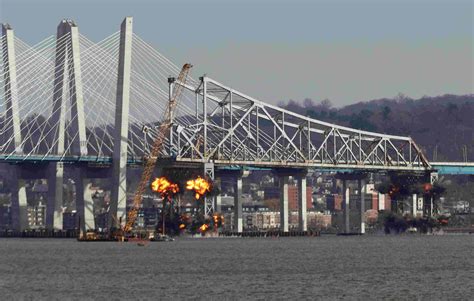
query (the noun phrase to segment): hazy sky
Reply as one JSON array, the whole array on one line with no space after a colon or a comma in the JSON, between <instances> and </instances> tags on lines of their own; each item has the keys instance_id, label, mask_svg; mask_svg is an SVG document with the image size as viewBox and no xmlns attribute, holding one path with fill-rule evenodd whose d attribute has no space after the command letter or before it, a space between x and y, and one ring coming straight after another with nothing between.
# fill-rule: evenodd
<instances>
[{"instance_id":1,"label":"hazy sky","mask_svg":"<svg viewBox=\"0 0 474 301\"><path fill-rule=\"evenodd\" d=\"M54 33L57 25L62 18L71 18L77 22L82 33L97 41L118 30L124 16L134 16L134 31L178 65L188 62L194 63L193 76L198 77L204 73L232 87L262 100L274 103L290 99L301 100L307 97L317 100L328 98L337 106L375 98L392 97L401 92L411 97L432 96L448 93L459 94L474 93L474 1L452 0L344 1L340 0L320 1L202 1L88 0L0 0L0 22L8 22L14 27L16 35L28 43L33 44Z\"/></svg>"}]
</instances>

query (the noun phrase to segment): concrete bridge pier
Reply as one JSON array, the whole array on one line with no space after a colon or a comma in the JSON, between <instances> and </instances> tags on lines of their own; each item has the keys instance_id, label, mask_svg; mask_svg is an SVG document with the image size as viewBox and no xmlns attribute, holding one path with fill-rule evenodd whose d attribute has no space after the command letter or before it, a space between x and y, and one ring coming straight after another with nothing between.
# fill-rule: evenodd
<instances>
[{"instance_id":1,"label":"concrete bridge pier","mask_svg":"<svg viewBox=\"0 0 474 301\"><path fill-rule=\"evenodd\" d=\"M89 229L93 230L97 228L95 221L94 201L93 196L95 192L91 189L93 185L92 182L95 179L110 179L113 172L112 168L106 166L81 164L79 165L68 169L69 178L74 181L77 218L76 222L79 224L81 230L85 231Z\"/></svg>"},{"instance_id":2,"label":"concrete bridge pier","mask_svg":"<svg viewBox=\"0 0 474 301\"><path fill-rule=\"evenodd\" d=\"M288 188L289 176L287 175L280 175L279 177L280 195L280 227L281 231L285 232L289 232L289 217L288 196Z\"/></svg>"},{"instance_id":3,"label":"concrete bridge pier","mask_svg":"<svg viewBox=\"0 0 474 301\"><path fill-rule=\"evenodd\" d=\"M80 229L84 232L90 229L95 229L95 225L94 204L92 196L92 192L90 189L92 185L91 181L87 178L87 174L85 168L77 167L74 172L73 178L75 185L75 190L76 194L75 198L76 202L77 217L79 224Z\"/></svg>"},{"instance_id":4,"label":"concrete bridge pier","mask_svg":"<svg viewBox=\"0 0 474 301\"><path fill-rule=\"evenodd\" d=\"M12 226L13 229L22 231L28 228L27 203L27 198L25 186L25 180L47 179L48 190L46 198L45 228L51 230L63 230L63 214L62 210L63 200L63 183L64 169L62 163L36 164L25 164L11 165L7 169L8 173L4 176L8 187L10 188L11 194Z\"/></svg>"},{"instance_id":5,"label":"concrete bridge pier","mask_svg":"<svg viewBox=\"0 0 474 301\"><path fill-rule=\"evenodd\" d=\"M242 170L237 174L237 178L234 184L234 228L238 233L242 233L243 231L242 197L243 178L247 177L250 173L248 170Z\"/></svg>"},{"instance_id":6,"label":"concrete bridge pier","mask_svg":"<svg viewBox=\"0 0 474 301\"><path fill-rule=\"evenodd\" d=\"M297 175L298 199L298 212L299 230L302 231L307 231L307 182L306 175L307 177L307 172L306 170L301 172Z\"/></svg>"},{"instance_id":7,"label":"concrete bridge pier","mask_svg":"<svg viewBox=\"0 0 474 301\"><path fill-rule=\"evenodd\" d=\"M344 222L344 233L350 233L350 189L347 184L347 180L343 178L343 191L342 189L343 197L343 202Z\"/></svg>"},{"instance_id":8,"label":"concrete bridge pier","mask_svg":"<svg viewBox=\"0 0 474 301\"><path fill-rule=\"evenodd\" d=\"M50 163L48 169L47 181L48 189L48 194L46 210L46 228L50 230L63 230L63 216L62 212L63 200L63 190L64 168L63 163L59 162L54 163Z\"/></svg>"},{"instance_id":9,"label":"concrete bridge pier","mask_svg":"<svg viewBox=\"0 0 474 301\"><path fill-rule=\"evenodd\" d=\"M242 196L243 178L246 178L251 172L247 170L216 170L216 176L219 186L222 178L228 178L232 179L233 183L234 195L234 205L233 212L234 210L233 230L238 233L243 233L243 219ZM220 206L215 209L220 211Z\"/></svg>"},{"instance_id":10,"label":"concrete bridge pier","mask_svg":"<svg viewBox=\"0 0 474 301\"><path fill-rule=\"evenodd\" d=\"M289 232L289 202L288 191L289 177L296 175L298 182L298 190L302 189L306 189L306 174L303 170L295 169L275 169L274 174L279 178L280 198L280 230L283 232ZM306 197L306 193L300 193L298 201L300 204ZM306 213L300 222L300 226L302 227L306 221ZM299 207L304 211L306 211L302 206Z\"/></svg>"},{"instance_id":11,"label":"concrete bridge pier","mask_svg":"<svg viewBox=\"0 0 474 301\"><path fill-rule=\"evenodd\" d=\"M9 173L7 177L7 184L10 189L11 193L11 224L13 229L18 231L22 231L28 229L27 204L27 198L24 180L21 177L21 167L18 166L10 165L8 169Z\"/></svg>"},{"instance_id":12,"label":"concrete bridge pier","mask_svg":"<svg viewBox=\"0 0 474 301\"><path fill-rule=\"evenodd\" d=\"M415 192L412 196L411 203L411 215L413 215L413 217L416 217L417 209L416 211L417 201L417 195Z\"/></svg>"},{"instance_id":13,"label":"concrete bridge pier","mask_svg":"<svg viewBox=\"0 0 474 301\"><path fill-rule=\"evenodd\" d=\"M243 231L243 224L242 203L242 187L243 185L242 176L239 176L236 180L234 184L234 230L238 232L238 233L242 233Z\"/></svg>"},{"instance_id":14,"label":"concrete bridge pier","mask_svg":"<svg viewBox=\"0 0 474 301\"><path fill-rule=\"evenodd\" d=\"M415 192L412 196L412 216L415 217L417 216L417 208L418 202L417 202L418 200L417 195Z\"/></svg>"},{"instance_id":15,"label":"concrete bridge pier","mask_svg":"<svg viewBox=\"0 0 474 301\"><path fill-rule=\"evenodd\" d=\"M365 179L360 178L359 180L358 178L358 188L360 196L360 234L365 234L365 225L366 227L365 218L365 204L366 186Z\"/></svg>"},{"instance_id":16,"label":"concrete bridge pier","mask_svg":"<svg viewBox=\"0 0 474 301\"><path fill-rule=\"evenodd\" d=\"M297 182L298 194L299 222L299 229L302 231L306 231L307 227L306 212L307 212L306 203L306 180L307 170L303 169L277 169L272 172L277 176L279 180L280 196L280 230L283 232L289 232L289 202L288 191L289 177L292 176L296 177Z\"/></svg>"},{"instance_id":17,"label":"concrete bridge pier","mask_svg":"<svg viewBox=\"0 0 474 301\"><path fill-rule=\"evenodd\" d=\"M358 187L360 198L360 234L365 234L365 192L363 188L365 186L365 182L366 174L358 173L353 174L347 173L340 173L336 175L336 178L341 179L343 183L343 187L342 191L343 197L343 203L344 229L344 233L351 233L350 216L350 188L347 182L348 181L358 180Z\"/></svg>"}]
</instances>

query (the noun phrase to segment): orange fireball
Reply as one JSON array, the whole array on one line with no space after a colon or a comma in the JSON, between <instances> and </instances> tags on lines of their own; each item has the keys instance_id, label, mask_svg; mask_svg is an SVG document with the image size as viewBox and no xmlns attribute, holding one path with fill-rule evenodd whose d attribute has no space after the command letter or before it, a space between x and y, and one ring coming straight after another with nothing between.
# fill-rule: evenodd
<instances>
[{"instance_id":1,"label":"orange fireball","mask_svg":"<svg viewBox=\"0 0 474 301\"><path fill-rule=\"evenodd\" d=\"M209 228L210 227L206 224L203 224L200 228L199 226L199 230L203 233L206 232Z\"/></svg>"},{"instance_id":2,"label":"orange fireball","mask_svg":"<svg viewBox=\"0 0 474 301\"><path fill-rule=\"evenodd\" d=\"M179 188L177 184L171 182L167 179L164 177L159 177L161 178L156 178L151 184L151 189L156 192L160 193L161 195L170 194L176 194L179 190Z\"/></svg>"},{"instance_id":3,"label":"orange fireball","mask_svg":"<svg viewBox=\"0 0 474 301\"><path fill-rule=\"evenodd\" d=\"M186 185L186 189L189 190L194 190L195 192L195 198L198 199L202 196L207 193L211 191L211 186L209 182L204 179L204 178L199 177L196 179L192 179L187 181Z\"/></svg>"},{"instance_id":4,"label":"orange fireball","mask_svg":"<svg viewBox=\"0 0 474 301\"><path fill-rule=\"evenodd\" d=\"M216 214L213 214L213 221L216 226L221 220L222 219L221 215L218 214L218 213L214 213Z\"/></svg>"}]
</instances>

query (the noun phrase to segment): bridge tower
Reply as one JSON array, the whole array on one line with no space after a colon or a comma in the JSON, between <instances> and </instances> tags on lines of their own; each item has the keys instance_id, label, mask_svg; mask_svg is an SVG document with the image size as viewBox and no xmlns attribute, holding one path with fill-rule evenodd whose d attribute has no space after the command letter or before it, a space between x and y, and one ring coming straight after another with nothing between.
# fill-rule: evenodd
<instances>
[{"instance_id":1,"label":"bridge tower","mask_svg":"<svg viewBox=\"0 0 474 301\"><path fill-rule=\"evenodd\" d=\"M4 41L3 47L4 47L3 59L4 71L4 85L6 108L6 120L4 137L12 137L12 140L8 140L2 141L2 151L19 155L23 153L21 145L22 140L20 119L19 114L17 78L15 46L15 39L14 32L9 24L2 24L2 37ZM27 203L25 187L20 175L21 173L20 167L16 166L9 166L9 172L10 176L8 180L8 184L11 188L13 192L11 198L12 222L12 228L21 231L27 227L27 214L26 209Z\"/></svg>"},{"instance_id":2,"label":"bridge tower","mask_svg":"<svg viewBox=\"0 0 474 301\"><path fill-rule=\"evenodd\" d=\"M115 119L114 140L112 176L112 186L111 201L108 220L108 227L117 226L120 219L122 224L125 224L127 194L126 196L127 187L126 183L127 169L128 134L129 114L130 90L131 63L132 55L133 21L133 17L126 17L121 25L120 38L117 89Z\"/></svg>"},{"instance_id":3,"label":"bridge tower","mask_svg":"<svg viewBox=\"0 0 474 301\"><path fill-rule=\"evenodd\" d=\"M19 154L23 153L21 146L21 133L18 100L17 74L16 65L15 45L14 44L15 38L13 30L9 24L2 24L2 30L5 50L4 51L3 60L5 73L4 78L5 97L6 105L6 117L7 123L5 127L7 132L4 137L13 137L13 141L3 141L3 151L12 152Z\"/></svg>"},{"instance_id":4,"label":"bridge tower","mask_svg":"<svg viewBox=\"0 0 474 301\"><path fill-rule=\"evenodd\" d=\"M68 96L72 106L71 115L72 130L76 135L73 142L71 151L73 155L82 156L87 155L87 146L82 85L82 81L80 61L79 33L77 25L71 20L62 20L57 28L57 36L55 66L55 73L53 97L53 111L51 116L52 132L53 134L50 136L53 154L61 155L65 154L65 145L66 105ZM64 174L63 164L60 162L50 163L48 175L48 199L46 217L46 227L49 229L62 229L63 178ZM84 206L81 207L81 199L77 200L79 217L84 217ZM82 183L76 183L76 185L82 185Z\"/></svg>"}]
</instances>

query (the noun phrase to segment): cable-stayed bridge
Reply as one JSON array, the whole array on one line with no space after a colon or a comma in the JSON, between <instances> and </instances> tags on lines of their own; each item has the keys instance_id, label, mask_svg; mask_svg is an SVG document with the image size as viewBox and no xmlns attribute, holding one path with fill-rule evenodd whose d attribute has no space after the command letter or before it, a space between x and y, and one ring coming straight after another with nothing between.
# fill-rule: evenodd
<instances>
[{"instance_id":1,"label":"cable-stayed bridge","mask_svg":"<svg viewBox=\"0 0 474 301\"><path fill-rule=\"evenodd\" d=\"M72 162L79 161L112 161L114 150L114 135L117 128L116 117L117 84L119 73L120 32L115 33L98 43L94 43L81 34L72 21L64 21L58 29L58 35L49 37L31 47L13 35L13 29L5 29L2 41L2 104L1 161L27 161ZM193 79L185 86L189 92L184 95L175 115L173 133L161 155L184 161L270 166L321 167L345 166L350 168L425 170L431 167L412 138L366 132L323 122L296 114L253 98L207 77L197 80ZM177 75L180 69L134 33L128 37L131 46L128 54L129 67L120 77L127 77L126 98L128 108L127 125L127 157L130 162L139 160L148 153L150 144L155 134L154 129L161 119L169 98L168 77ZM124 90L123 83L118 90Z\"/></svg>"},{"instance_id":2,"label":"cable-stayed bridge","mask_svg":"<svg viewBox=\"0 0 474 301\"><path fill-rule=\"evenodd\" d=\"M83 178L98 176L88 174L91 167L110 167L107 175L113 182L111 214L124 217L126 200L126 181L127 169L130 164L139 165L149 152L173 90L179 84L186 90L173 117L173 125L159 158L183 164L202 164L210 176L214 177L214 169L269 168L281 171L284 178L293 171L300 173L310 168L359 171L401 171L428 174L435 170L412 138L369 132L336 125L309 118L258 100L206 76L191 78L185 84L174 80L181 69L133 32L133 20L129 16L123 22L120 30L99 42L93 42L79 32L78 26L72 20L62 20L58 26L57 33L32 46L17 38L9 24L3 24L0 46L0 163L9 163L13 187L18 190L13 202L24 204L20 178L34 177L47 178L49 189L48 207L47 222L50 227L60 228L61 221L62 187L66 168L71 167L78 183L84 183ZM79 196L78 213L89 224L91 219L86 216L88 197ZM77 193L83 195L86 188L80 184Z\"/></svg>"}]
</instances>

